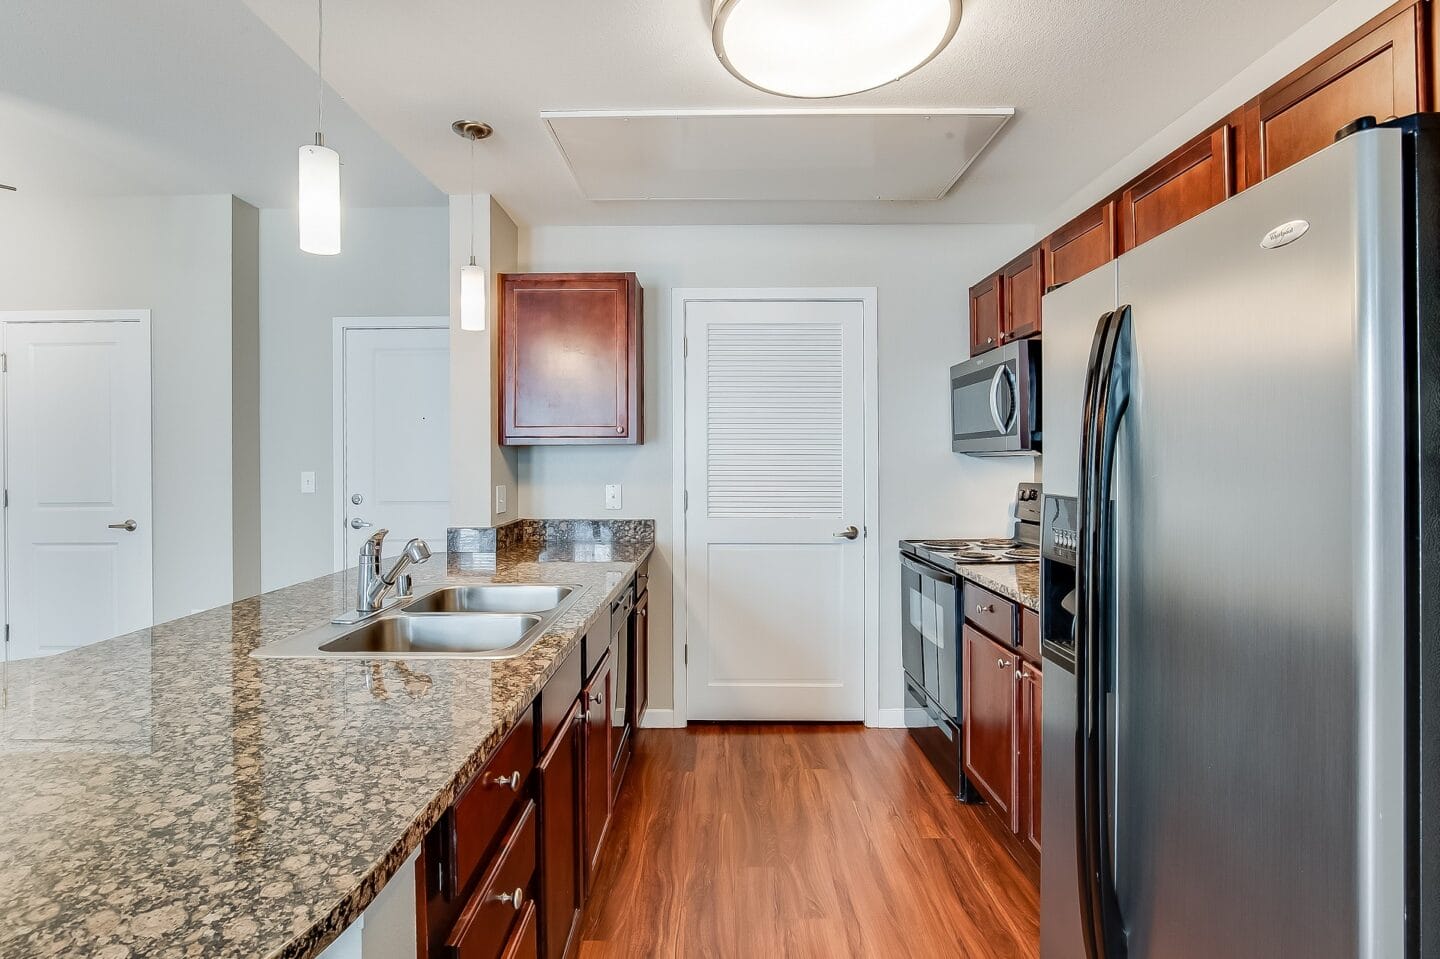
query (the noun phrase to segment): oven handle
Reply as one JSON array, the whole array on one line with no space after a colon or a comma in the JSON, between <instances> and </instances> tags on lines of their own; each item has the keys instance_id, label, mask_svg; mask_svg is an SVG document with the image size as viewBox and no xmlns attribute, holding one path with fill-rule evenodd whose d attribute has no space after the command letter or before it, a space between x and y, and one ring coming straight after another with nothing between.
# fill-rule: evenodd
<instances>
[{"instance_id":1,"label":"oven handle","mask_svg":"<svg viewBox=\"0 0 1440 959\"><path fill-rule=\"evenodd\" d=\"M910 570L924 577L941 581L953 586L957 584L959 577L955 574L907 558L902 556L902 567Z\"/></svg>"}]
</instances>

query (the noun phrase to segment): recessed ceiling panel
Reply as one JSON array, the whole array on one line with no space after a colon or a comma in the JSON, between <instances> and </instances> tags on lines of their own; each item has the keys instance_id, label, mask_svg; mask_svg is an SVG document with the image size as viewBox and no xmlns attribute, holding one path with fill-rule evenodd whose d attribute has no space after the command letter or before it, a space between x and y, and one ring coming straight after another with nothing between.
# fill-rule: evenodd
<instances>
[{"instance_id":1,"label":"recessed ceiling panel","mask_svg":"<svg viewBox=\"0 0 1440 959\"><path fill-rule=\"evenodd\" d=\"M944 197L1015 112L1010 108L981 109L828 111L558 112L542 113L584 196L592 200L881 201L934 201Z\"/></svg>"}]
</instances>

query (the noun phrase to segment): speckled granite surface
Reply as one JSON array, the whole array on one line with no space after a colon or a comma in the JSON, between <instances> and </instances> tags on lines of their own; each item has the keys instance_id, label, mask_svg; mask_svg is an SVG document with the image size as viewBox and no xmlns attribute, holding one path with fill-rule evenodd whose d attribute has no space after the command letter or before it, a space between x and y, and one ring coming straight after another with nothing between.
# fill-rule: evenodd
<instances>
[{"instance_id":1,"label":"speckled granite surface","mask_svg":"<svg viewBox=\"0 0 1440 959\"><path fill-rule=\"evenodd\" d=\"M562 543L651 544L655 538L655 521L650 519L521 519L496 527L453 527L448 530L447 545L450 552L481 552L511 549L518 546L538 546L545 543Z\"/></svg>"},{"instance_id":2,"label":"speckled granite surface","mask_svg":"<svg viewBox=\"0 0 1440 959\"><path fill-rule=\"evenodd\" d=\"M973 563L969 564L957 563L954 568L964 578L1038 612L1040 603L1039 563L1005 564Z\"/></svg>"},{"instance_id":3,"label":"speckled granite surface","mask_svg":"<svg viewBox=\"0 0 1440 959\"><path fill-rule=\"evenodd\" d=\"M511 661L387 662L253 659L253 647L320 623L352 604L354 573L326 577L51 658L8 664L0 680L0 956L7 958L313 957L360 914L498 743L581 635L648 553L650 545L568 541L485 554L459 554L415 568L416 592L445 580L584 584L580 598L528 654Z\"/></svg>"}]
</instances>

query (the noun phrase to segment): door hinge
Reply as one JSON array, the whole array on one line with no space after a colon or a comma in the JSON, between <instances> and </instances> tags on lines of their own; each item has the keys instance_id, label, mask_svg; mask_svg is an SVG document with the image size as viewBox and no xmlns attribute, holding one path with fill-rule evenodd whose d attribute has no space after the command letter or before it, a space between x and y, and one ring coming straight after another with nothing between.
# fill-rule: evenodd
<instances>
[{"instance_id":1,"label":"door hinge","mask_svg":"<svg viewBox=\"0 0 1440 959\"><path fill-rule=\"evenodd\" d=\"M8 488L6 488L0 496L0 508L8 509Z\"/></svg>"},{"instance_id":2,"label":"door hinge","mask_svg":"<svg viewBox=\"0 0 1440 959\"><path fill-rule=\"evenodd\" d=\"M8 354L0 351L0 373L8 372Z\"/></svg>"},{"instance_id":3,"label":"door hinge","mask_svg":"<svg viewBox=\"0 0 1440 959\"><path fill-rule=\"evenodd\" d=\"M4 641L7 645L10 641L10 626L7 622L4 627Z\"/></svg>"},{"instance_id":4,"label":"door hinge","mask_svg":"<svg viewBox=\"0 0 1440 959\"><path fill-rule=\"evenodd\" d=\"M688 489L683 492L683 510L688 511L689 500Z\"/></svg>"},{"instance_id":5,"label":"door hinge","mask_svg":"<svg viewBox=\"0 0 1440 959\"><path fill-rule=\"evenodd\" d=\"M688 643L683 646L683 663L688 666ZM8 636L8 626L7 628L7 638Z\"/></svg>"},{"instance_id":6,"label":"door hinge","mask_svg":"<svg viewBox=\"0 0 1440 959\"><path fill-rule=\"evenodd\" d=\"M688 336L682 338L682 357L688 358Z\"/></svg>"}]
</instances>

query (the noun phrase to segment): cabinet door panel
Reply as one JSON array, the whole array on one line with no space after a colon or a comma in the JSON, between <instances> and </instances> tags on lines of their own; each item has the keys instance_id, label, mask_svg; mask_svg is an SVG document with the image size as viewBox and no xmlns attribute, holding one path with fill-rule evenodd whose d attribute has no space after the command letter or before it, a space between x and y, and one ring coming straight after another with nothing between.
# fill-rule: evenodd
<instances>
[{"instance_id":1,"label":"cabinet door panel","mask_svg":"<svg viewBox=\"0 0 1440 959\"><path fill-rule=\"evenodd\" d=\"M1041 850L1042 768L1042 672L1035 667L1027 665L1023 669L1020 684L1021 700L1018 708L1021 720L1019 756L1021 785L1021 837L1037 852Z\"/></svg>"},{"instance_id":2,"label":"cabinet door panel","mask_svg":"<svg viewBox=\"0 0 1440 959\"><path fill-rule=\"evenodd\" d=\"M1002 297L1000 276L995 274L971 288L969 296L970 308L970 352L973 357L999 345L1002 325Z\"/></svg>"},{"instance_id":3,"label":"cabinet door panel","mask_svg":"<svg viewBox=\"0 0 1440 959\"><path fill-rule=\"evenodd\" d=\"M1037 246L1006 266L1002 271L1004 282L1003 296L1004 320L1000 340L1005 342L1038 334L1041 330L1041 299L1044 292L1043 259L1041 249Z\"/></svg>"},{"instance_id":4,"label":"cabinet door panel","mask_svg":"<svg viewBox=\"0 0 1440 959\"><path fill-rule=\"evenodd\" d=\"M631 713L630 726L638 731L648 704L648 650L649 598L648 591L639 597L633 610L631 627L633 660L631 674L632 678L630 702Z\"/></svg>"},{"instance_id":5,"label":"cabinet door panel","mask_svg":"<svg viewBox=\"0 0 1440 959\"><path fill-rule=\"evenodd\" d=\"M967 624L963 637L965 655L964 756L967 775L995 807L1013 831L1017 831L1015 714L1016 710L1016 656L1014 652L994 642Z\"/></svg>"},{"instance_id":6,"label":"cabinet door panel","mask_svg":"<svg viewBox=\"0 0 1440 959\"><path fill-rule=\"evenodd\" d=\"M507 836L485 878L462 912L447 942L449 954L459 959L497 959L504 949L512 928L518 928L517 916L534 894L537 858L535 805L527 802Z\"/></svg>"},{"instance_id":7,"label":"cabinet door panel","mask_svg":"<svg viewBox=\"0 0 1440 959\"><path fill-rule=\"evenodd\" d=\"M1075 279L1116 258L1115 200L1108 200L1082 214L1055 232L1042 243L1047 287L1052 288Z\"/></svg>"},{"instance_id":8,"label":"cabinet door panel","mask_svg":"<svg viewBox=\"0 0 1440 959\"><path fill-rule=\"evenodd\" d=\"M502 442L521 445L548 443L640 442L643 380L641 360L641 290L633 274L509 274L501 276L500 332L502 355L501 426Z\"/></svg>"},{"instance_id":9,"label":"cabinet door panel","mask_svg":"<svg viewBox=\"0 0 1440 959\"><path fill-rule=\"evenodd\" d=\"M541 949L546 959L563 959L578 925L583 898L582 878L583 854L581 777L583 764L580 702L573 704L557 736L539 765L541 827L540 831Z\"/></svg>"},{"instance_id":10,"label":"cabinet door panel","mask_svg":"<svg viewBox=\"0 0 1440 959\"><path fill-rule=\"evenodd\" d=\"M586 887L590 889L599 861L599 855L610 820L612 808L612 755L611 751L612 679L612 662L607 652L584 691L585 749L585 795Z\"/></svg>"},{"instance_id":11,"label":"cabinet door panel","mask_svg":"<svg viewBox=\"0 0 1440 959\"><path fill-rule=\"evenodd\" d=\"M1254 134L1247 145L1248 182L1255 183L1288 167L1332 143L1337 130L1361 116L1373 116L1382 121L1429 108L1430 92L1422 83L1421 42L1422 5L1414 5L1385 21L1368 25L1260 96L1247 110Z\"/></svg>"},{"instance_id":12,"label":"cabinet door panel","mask_svg":"<svg viewBox=\"0 0 1440 959\"><path fill-rule=\"evenodd\" d=\"M1119 205L1121 220L1121 251L1125 252L1224 201L1234 193L1233 131L1227 122L1189 144L1157 165L1122 191Z\"/></svg>"}]
</instances>

